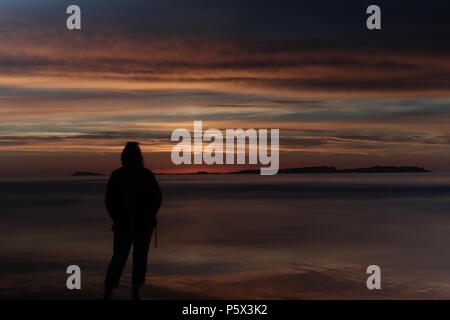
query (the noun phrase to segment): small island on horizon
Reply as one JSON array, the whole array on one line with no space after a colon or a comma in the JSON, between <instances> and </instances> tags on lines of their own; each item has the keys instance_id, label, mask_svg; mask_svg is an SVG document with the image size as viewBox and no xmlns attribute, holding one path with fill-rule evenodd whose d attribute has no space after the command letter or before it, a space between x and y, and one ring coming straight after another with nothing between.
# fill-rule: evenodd
<instances>
[{"instance_id":1,"label":"small island on horizon","mask_svg":"<svg viewBox=\"0 0 450 320\"><path fill-rule=\"evenodd\" d=\"M71 176L104 176L104 174L92 172L86 171L78 171L74 172Z\"/></svg>"}]
</instances>

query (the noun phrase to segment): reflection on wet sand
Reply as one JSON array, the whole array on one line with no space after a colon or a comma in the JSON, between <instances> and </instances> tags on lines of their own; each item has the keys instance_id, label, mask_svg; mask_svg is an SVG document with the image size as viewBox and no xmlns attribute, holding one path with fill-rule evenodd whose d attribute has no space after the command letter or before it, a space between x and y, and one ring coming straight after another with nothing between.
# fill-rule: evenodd
<instances>
[{"instance_id":1,"label":"reflection on wet sand","mask_svg":"<svg viewBox=\"0 0 450 320\"><path fill-rule=\"evenodd\" d=\"M166 202L160 212L159 248L150 250L150 273L142 297L154 299L222 298L237 299L315 299L444 298L450 295L446 274L450 266L450 257L446 253L450 240L450 217L447 213L450 197L450 176L429 174L343 175L280 175L275 177L214 175L159 176ZM2 253L0 298L31 298L96 299L101 297L103 279L111 250L110 222L103 206L104 178L63 181L0 182L1 223L2 227L0 246ZM367 291L365 269L370 263L382 266L382 291ZM82 291L70 291L65 288L66 266L76 264L82 268ZM115 298L129 299L130 270L129 265Z\"/></svg>"}]
</instances>

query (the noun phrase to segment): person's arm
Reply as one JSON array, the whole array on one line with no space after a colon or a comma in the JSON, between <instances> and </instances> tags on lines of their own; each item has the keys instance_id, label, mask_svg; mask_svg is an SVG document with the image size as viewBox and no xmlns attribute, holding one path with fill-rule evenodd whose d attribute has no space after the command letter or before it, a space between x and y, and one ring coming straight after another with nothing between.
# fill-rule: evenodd
<instances>
[{"instance_id":1,"label":"person's arm","mask_svg":"<svg viewBox=\"0 0 450 320\"><path fill-rule=\"evenodd\" d=\"M117 205L117 193L116 186L115 177L114 173L112 173L107 184L107 187L105 199L105 203L108 213L112 219L114 221L116 217Z\"/></svg>"},{"instance_id":2,"label":"person's arm","mask_svg":"<svg viewBox=\"0 0 450 320\"><path fill-rule=\"evenodd\" d=\"M153 173L151 171L150 174L150 194L152 201L152 206L151 204L152 212L155 216L156 214L160 208L162 203L162 193L158 183Z\"/></svg>"}]
</instances>

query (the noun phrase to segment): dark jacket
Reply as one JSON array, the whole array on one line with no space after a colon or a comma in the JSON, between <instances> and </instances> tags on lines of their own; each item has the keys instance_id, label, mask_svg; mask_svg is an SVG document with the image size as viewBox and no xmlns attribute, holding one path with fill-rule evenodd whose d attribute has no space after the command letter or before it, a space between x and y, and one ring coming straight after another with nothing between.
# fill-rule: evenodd
<instances>
[{"instance_id":1,"label":"dark jacket","mask_svg":"<svg viewBox=\"0 0 450 320\"><path fill-rule=\"evenodd\" d=\"M122 167L112 172L108 183L105 201L108 212L113 221L113 230L120 230L133 232L138 231L145 231L152 230L156 221L155 216L161 205L162 198L159 186L153 174L149 169L141 167Z\"/></svg>"}]
</instances>

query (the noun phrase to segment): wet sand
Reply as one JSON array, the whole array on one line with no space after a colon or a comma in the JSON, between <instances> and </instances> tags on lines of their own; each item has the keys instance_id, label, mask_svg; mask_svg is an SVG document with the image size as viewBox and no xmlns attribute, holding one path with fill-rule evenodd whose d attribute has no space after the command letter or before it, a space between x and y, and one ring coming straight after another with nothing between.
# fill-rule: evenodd
<instances>
[{"instance_id":1,"label":"wet sand","mask_svg":"<svg viewBox=\"0 0 450 320\"><path fill-rule=\"evenodd\" d=\"M146 299L443 299L450 297L450 257L447 253L450 242L450 175L426 174L343 175L280 175L275 177L218 175L158 176L164 191L164 203L159 216L159 248L150 250L147 284L142 295ZM0 182L1 230L0 299L98 299L101 295L103 278L111 252L110 222L103 206L104 177L64 180ZM65 286L67 265L78 264L82 270L82 290L68 291ZM367 290L365 269L373 263L382 267L382 290ZM128 300L130 288L130 262L115 297Z\"/></svg>"}]
</instances>

